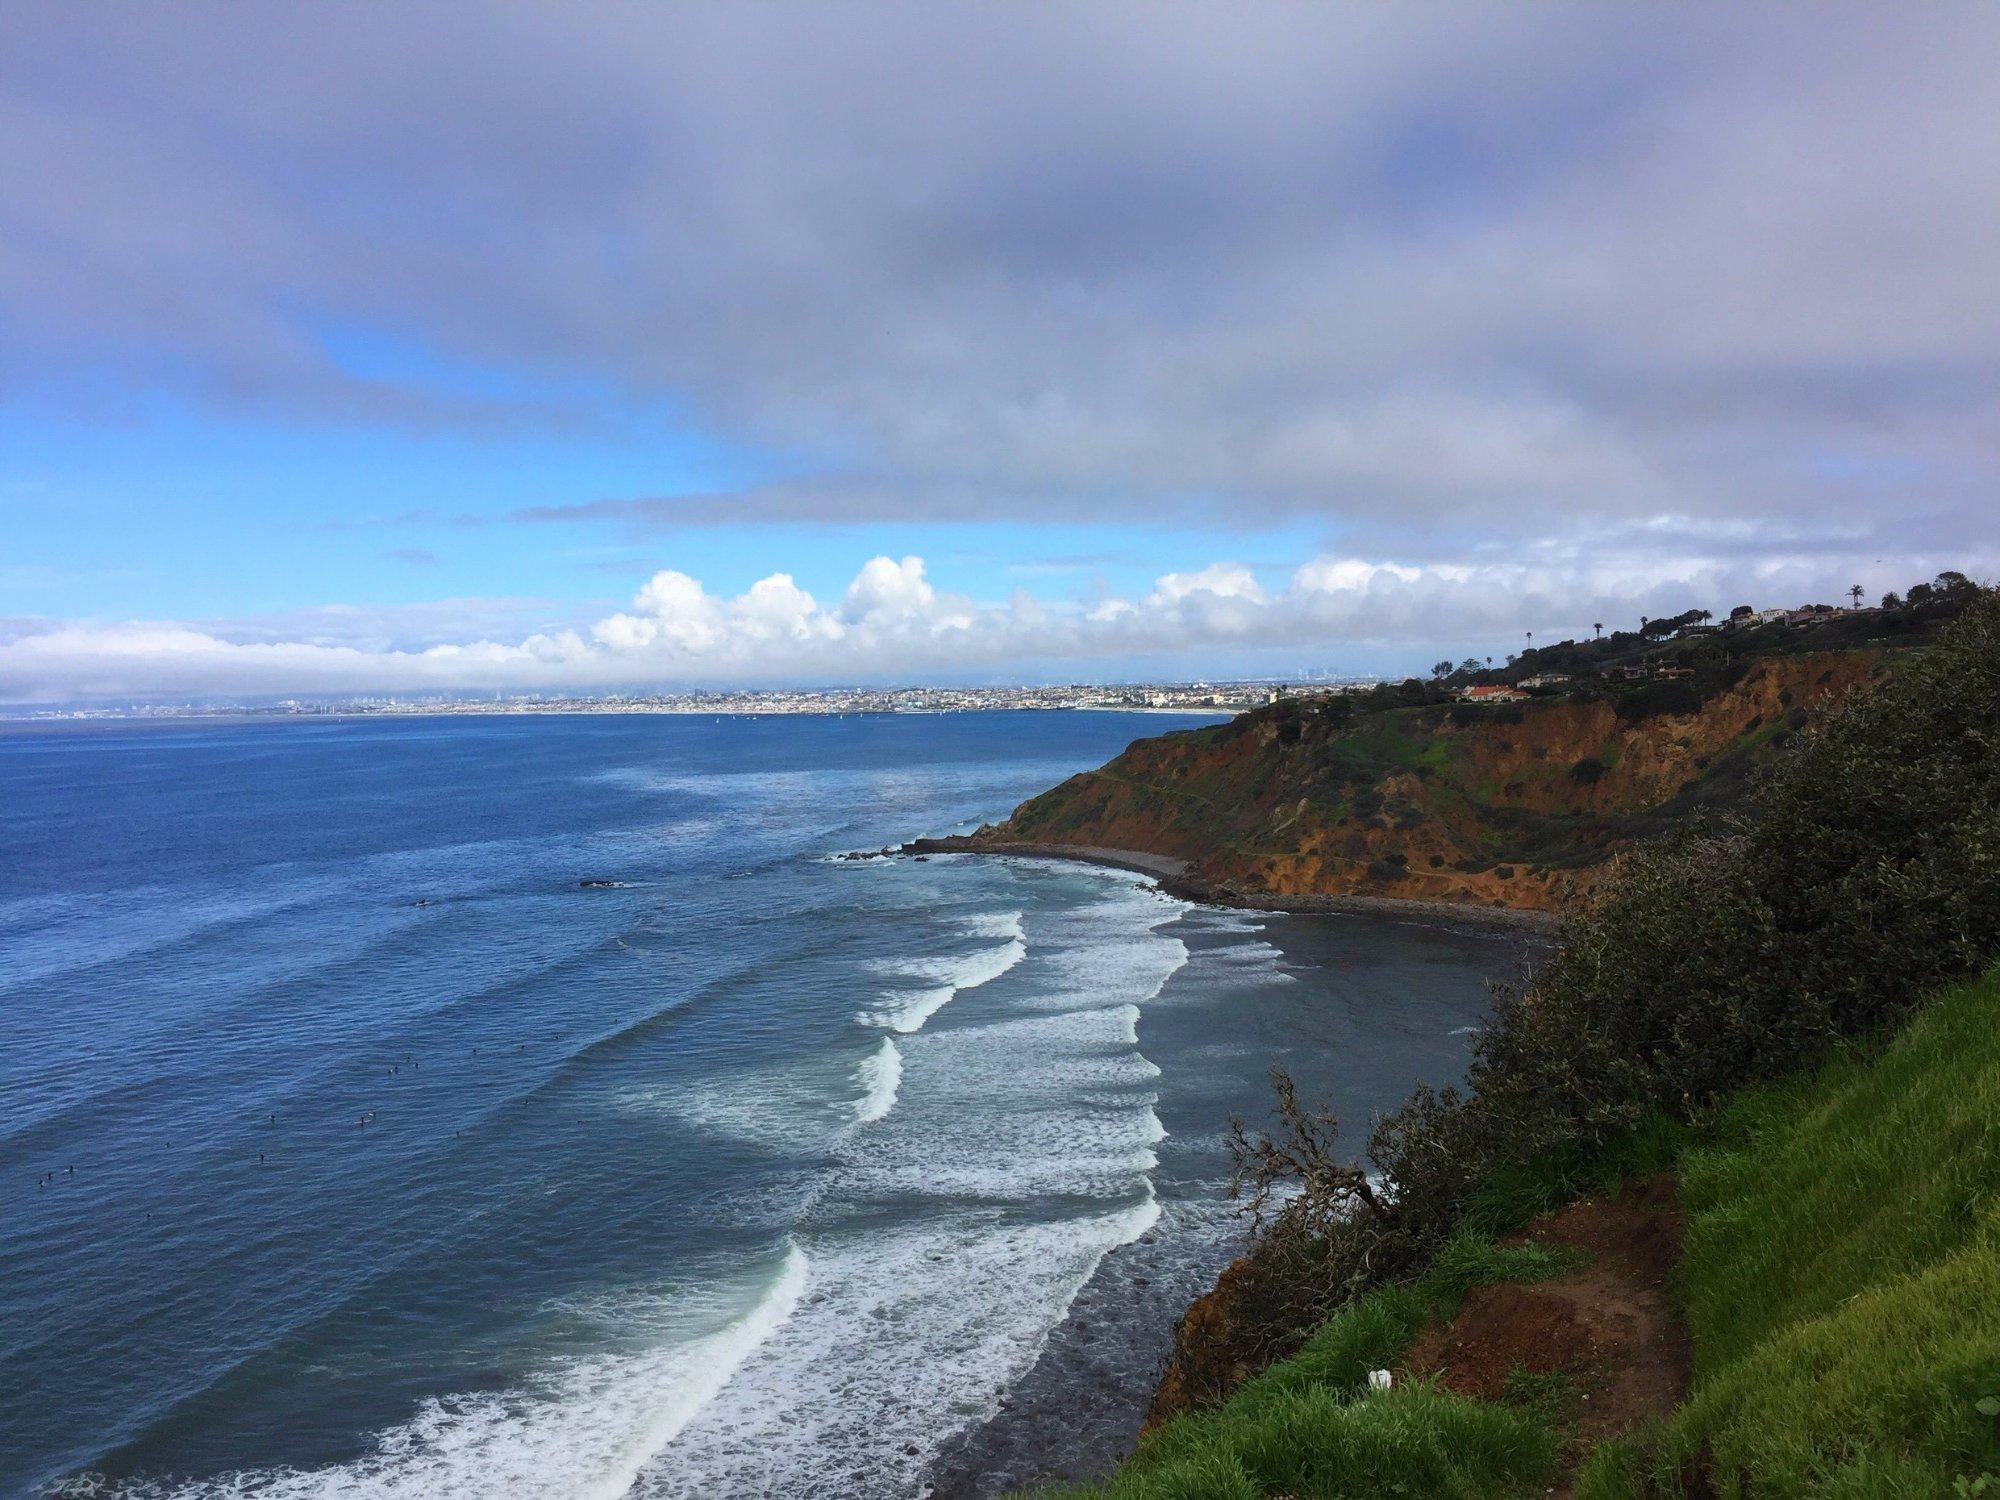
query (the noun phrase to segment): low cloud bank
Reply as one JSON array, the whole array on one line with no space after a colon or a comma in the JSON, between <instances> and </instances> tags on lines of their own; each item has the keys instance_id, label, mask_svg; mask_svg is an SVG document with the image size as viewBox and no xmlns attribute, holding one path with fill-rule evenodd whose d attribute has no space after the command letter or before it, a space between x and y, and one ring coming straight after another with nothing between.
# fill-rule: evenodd
<instances>
[{"instance_id":1,"label":"low cloud bank","mask_svg":"<svg viewBox=\"0 0 2000 1500\"><path fill-rule=\"evenodd\" d=\"M1818 556L1742 563L1654 557L1592 561L1412 564L1322 554L1275 581L1232 561L1164 575L1143 595L1048 601L1019 590L1007 601L980 601L937 589L917 556L871 558L836 601L821 602L786 573L773 573L733 597L715 594L683 571L659 570L638 590L629 607L581 628L538 631L514 642L482 638L419 645L281 638L271 618L236 623L14 621L0 636L0 699L16 702L203 697L337 696L375 693L669 689L702 685L989 679L997 675L1040 676L1050 662L1146 663L1158 675L1187 675L1221 655L1273 648L1338 669L1343 648L1393 646L1415 663L1440 644L1485 642L1496 657L1517 648L1530 630L1546 642L1685 608L1837 600L1852 581L1874 594L1968 559L1907 559L1849 572Z\"/></svg>"}]
</instances>

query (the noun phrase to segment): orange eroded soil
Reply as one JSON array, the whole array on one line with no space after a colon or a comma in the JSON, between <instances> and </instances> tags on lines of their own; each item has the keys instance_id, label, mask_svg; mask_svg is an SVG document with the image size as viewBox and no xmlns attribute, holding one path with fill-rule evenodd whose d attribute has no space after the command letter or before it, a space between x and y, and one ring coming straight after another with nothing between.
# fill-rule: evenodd
<instances>
[{"instance_id":1,"label":"orange eroded soil","mask_svg":"<svg viewBox=\"0 0 2000 1500\"><path fill-rule=\"evenodd\" d=\"M1794 731L1815 708L1877 675L1881 653L1850 651L1759 659L1689 713L1664 713L1628 721L1605 699L1538 701L1491 714L1430 707L1335 720L1263 710L1219 727L1137 741L1109 765L1073 778L1023 805L1004 823L973 836L977 840L1105 846L1189 860L1191 875L1232 895L1358 895L1555 911L1594 892L1616 854L1694 808L1732 804L1776 736Z\"/></svg>"}]
</instances>

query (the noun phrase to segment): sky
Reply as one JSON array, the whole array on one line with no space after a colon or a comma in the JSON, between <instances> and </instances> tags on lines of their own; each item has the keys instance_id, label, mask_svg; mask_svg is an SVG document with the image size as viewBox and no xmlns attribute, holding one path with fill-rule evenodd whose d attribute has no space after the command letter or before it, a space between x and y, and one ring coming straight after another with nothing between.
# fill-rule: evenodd
<instances>
[{"instance_id":1,"label":"sky","mask_svg":"<svg viewBox=\"0 0 2000 1500\"><path fill-rule=\"evenodd\" d=\"M2000 5L902 4L41 4L0 0L0 701L165 700L896 682L1022 682L1409 672L1691 608L1829 602L1957 569L1992 582L2000 565Z\"/></svg>"}]
</instances>

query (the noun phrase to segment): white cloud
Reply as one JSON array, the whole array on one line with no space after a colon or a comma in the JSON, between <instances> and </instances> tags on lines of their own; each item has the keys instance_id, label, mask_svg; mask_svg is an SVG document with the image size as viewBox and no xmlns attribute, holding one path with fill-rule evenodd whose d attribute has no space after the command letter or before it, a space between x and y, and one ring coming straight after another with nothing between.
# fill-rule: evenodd
<instances>
[{"instance_id":1,"label":"white cloud","mask_svg":"<svg viewBox=\"0 0 2000 1500\"><path fill-rule=\"evenodd\" d=\"M841 623L823 614L811 594L798 586L790 574L777 573L758 581L736 601L734 615L746 632L758 639L804 641L819 637L837 639L844 632Z\"/></svg>"},{"instance_id":2,"label":"white cloud","mask_svg":"<svg viewBox=\"0 0 2000 1500\"><path fill-rule=\"evenodd\" d=\"M1378 576L1409 583L1422 575L1423 570L1394 563L1372 563L1358 559L1324 555L1315 558L1298 568L1293 577L1294 587L1302 591L1335 593L1367 589Z\"/></svg>"},{"instance_id":3,"label":"white cloud","mask_svg":"<svg viewBox=\"0 0 2000 1500\"><path fill-rule=\"evenodd\" d=\"M866 563L847 590L844 610L848 618L861 622L911 618L927 612L935 601L935 592L924 576L924 565L920 557L906 556L898 563L885 556L879 556Z\"/></svg>"},{"instance_id":4,"label":"white cloud","mask_svg":"<svg viewBox=\"0 0 2000 1500\"><path fill-rule=\"evenodd\" d=\"M1213 564L1196 572L1167 574L1158 579L1150 601L1158 605L1176 605L1196 596L1207 596L1216 600L1240 600L1257 606L1266 603L1265 596L1251 571L1242 565L1227 562Z\"/></svg>"},{"instance_id":5,"label":"white cloud","mask_svg":"<svg viewBox=\"0 0 2000 1500\"><path fill-rule=\"evenodd\" d=\"M820 604L788 574L772 573L733 598L717 597L686 573L663 569L638 590L630 607L581 629L540 630L514 642L482 638L398 648L270 638L269 620L246 626L16 620L0 638L0 699L177 698L192 695L295 696L514 689L584 691L732 683L944 679L995 671L1038 673L1046 662L1145 662L1159 674L1186 674L1217 650L1284 650L1292 661L1309 654L1336 668L1357 647L1390 645L1411 664L1441 645L1505 654L1531 629L1542 640L1587 635L1596 620L1616 626L1685 608L1837 600L1854 580L1873 594L1954 566L1988 577L2000 571L2000 554L1896 557L1857 572L1840 559L1769 553L1741 560L1645 548L1655 538L1643 527L1638 548L1535 560L1418 565L1325 554L1301 564L1276 594L1262 588L1249 568L1231 561L1163 575L1142 596L1051 601L1017 590L1005 601L982 603L941 592L928 582L922 558L875 557L861 567L836 608Z\"/></svg>"}]
</instances>

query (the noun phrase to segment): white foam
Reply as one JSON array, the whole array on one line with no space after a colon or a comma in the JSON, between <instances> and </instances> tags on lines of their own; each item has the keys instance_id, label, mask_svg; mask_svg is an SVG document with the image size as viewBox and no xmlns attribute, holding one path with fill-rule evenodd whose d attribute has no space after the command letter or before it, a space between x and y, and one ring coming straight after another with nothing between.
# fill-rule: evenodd
<instances>
[{"instance_id":1,"label":"white foam","mask_svg":"<svg viewBox=\"0 0 2000 1500\"><path fill-rule=\"evenodd\" d=\"M263 1500L487 1500L500 1495L532 1495L577 1500L615 1500L629 1493L641 1470L723 1392L746 1359L790 1319L814 1278L807 1257L797 1243L790 1243L751 1305L695 1337L643 1353L565 1360L520 1390L427 1400L409 1421L380 1435L374 1453L348 1464L312 1471L289 1469L237 1472L189 1485L153 1484L115 1490L118 1495L163 1500L223 1500L230 1496Z\"/></svg>"},{"instance_id":2,"label":"white foam","mask_svg":"<svg viewBox=\"0 0 2000 1500\"><path fill-rule=\"evenodd\" d=\"M990 1417L1003 1390L1026 1372L1106 1253L1149 1232L1162 1216L1150 1179L1165 1132L1155 1106L1158 1071L1136 1045L1142 1009L1189 958L1185 945L1163 930L1166 903L1136 887L1108 881L1076 909L1037 907L1032 953L1019 914L988 914L962 935L989 945L928 970L898 966L965 1000L964 1024L927 1032L903 993L874 1052L850 1073L795 1068L718 1077L674 1100L649 1100L748 1135L785 1119L819 1131L829 1163L795 1229L796 1245L735 1312L662 1339L642 1308L600 1306L589 1314L625 1351L557 1362L519 1391L431 1402L361 1462L310 1473L266 1472L172 1493L183 1497L241 1495L283 1500L455 1500L476 1495L703 1497L744 1494L862 1500L922 1494L926 1469L952 1435ZM1019 965L1016 980L985 988Z\"/></svg>"},{"instance_id":3,"label":"white foam","mask_svg":"<svg viewBox=\"0 0 2000 1500\"><path fill-rule=\"evenodd\" d=\"M1035 946L1005 984L968 995L959 1025L897 1036L901 1092L893 1113L834 1145L834 1168L798 1233L814 1264L814 1288L792 1321L745 1363L736 1380L644 1471L634 1492L645 1500L742 1494L851 1500L922 1494L928 1466L952 1435L990 1417L1003 1390L1025 1373L1107 1252L1148 1233L1162 1216L1150 1178L1165 1131L1156 1108L1158 1070L1135 1045L1142 1007L1189 957L1179 940L1163 931L1160 904L1144 892L1108 883L1077 909L1038 908Z\"/></svg>"},{"instance_id":4,"label":"white foam","mask_svg":"<svg viewBox=\"0 0 2000 1500\"><path fill-rule=\"evenodd\" d=\"M901 1034L913 1034L957 995L992 982L1021 962L1029 952L1022 931L1023 914L1016 912L1005 918L978 918L972 932L989 937L1009 933L1007 942L965 954L929 960L913 960L877 965L878 971L913 981L931 980L931 984L920 990L896 990L883 995L881 1005L856 1017L864 1024L880 1026Z\"/></svg>"},{"instance_id":5,"label":"white foam","mask_svg":"<svg viewBox=\"0 0 2000 1500\"><path fill-rule=\"evenodd\" d=\"M1026 1203L1045 1198L1129 1199L1158 1161L1154 1148L1163 1135L1155 1111L1158 1068L1127 1042L1125 1007L1096 1007L1066 1014L1026 1015L923 1035L904 1045L903 1104L851 1163L845 1191L880 1201L943 1195L1000 1203Z\"/></svg>"},{"instance_id":6,"label":"white foam","mask_svg":"<svg viewBox=\"0 0 2000 1500\"><path fill-rule=\"evenodd\" d=\"M970 918L965 924L967 932L973 935L992 938L1021 940L1025 938L1023 911L984 914Z\"/></svg>"},{"instance_id":7,"label":"white foam","mask_svg":"<svg viewBox=\"0 0 2000 1500\"><path fill-rule=\"evenodd\" d=\"M856 1070L856 1081L863 1086L863 1096L855 1103L855 1124L867 1124L883 1119L895 1105L902 1073L902 1059L900 1051L892 1038L884 1036L878 1049L869 1055Z\"/></svg>"},{"instance_id":8,"label":"white foam","mask_svg":"<svg viewBox=\"0 0 2000 1500\"><path fill-rule=\"evenodd\" d=\"M633 1492L646 1500L707 1500L724 1495L866 1500L923 1494L923 1470L951 1434L991 1417L1002 1391L1032 1366L1051 1331L1108 1251L1145 1234L1161 1214L1148 1185L1137 1200L1085 1218L1045 1223L980 1213L939 1215L861 1234L834 1232L808 1240L815 1270L813 1290L792 1321L743 1365L738 1378L642 1472Z\"/></svg>"}]
</instances>

